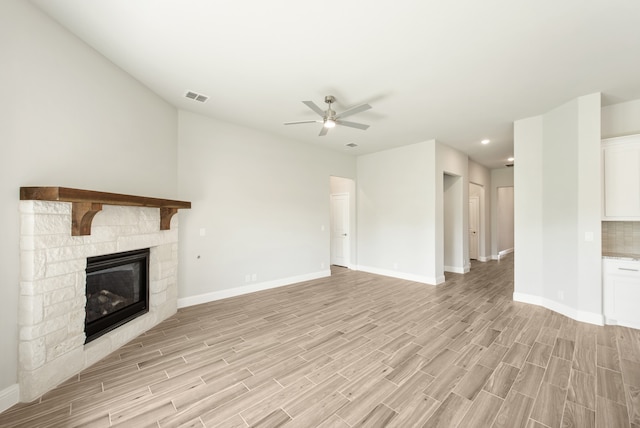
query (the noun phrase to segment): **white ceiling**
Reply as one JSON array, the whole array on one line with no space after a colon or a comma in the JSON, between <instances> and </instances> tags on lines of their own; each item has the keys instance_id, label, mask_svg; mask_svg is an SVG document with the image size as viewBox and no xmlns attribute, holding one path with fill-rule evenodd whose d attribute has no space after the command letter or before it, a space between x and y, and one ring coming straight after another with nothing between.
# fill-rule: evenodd
<instances>
[{"instance_id":1,"label":"white ceiling","mask_svg":"<svg viewBox=\"0 0 640 428\"><path fill-rule=\"evenodd\" d=\"M319 2L288 0L32 0L38 7L176 107L310 144L358 154L434 139L468 153L472 159L491 168L504 166L513 149L513 121L547 111L578 96L602 91L604 105L640 98L640 0L402 0L386 1L326 0ZM284 126L283 122L318 118L301 100L312 100L323 108L325 94L335 95L337 112L361 103L370 103L374 108L347 119L372 125L367 131L340 127L319 138L320 124ZM183 97L187 90L210 96L204 105ZM493 141L485 147L479 143L484 137ZM344 147L351 142L358 144L357 148Z\"/></svg>"}]
</instances>

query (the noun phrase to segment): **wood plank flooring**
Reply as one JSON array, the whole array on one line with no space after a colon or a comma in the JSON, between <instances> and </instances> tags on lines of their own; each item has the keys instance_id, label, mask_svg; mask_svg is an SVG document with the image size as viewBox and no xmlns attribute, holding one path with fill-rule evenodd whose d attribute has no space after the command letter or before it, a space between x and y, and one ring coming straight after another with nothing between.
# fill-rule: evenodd
<instances>
[{"instance_id":1,"label":"wood plank flooring","mask_svg":"<svg viewBox=\"0 0 640 428\"><path fill-rule=\"evenodd\" d=\"M640 331L621 327L587 325L535 306L513 302L513 258L508 257L498 262L473 263L470 274L448 274L446 284L437 287L338 268L327 278L182 309L177 314L32 403L20 404L0 414L1 427L287 427L550 427L617 427L640 428Z\"/></svg>"}]
</instances>

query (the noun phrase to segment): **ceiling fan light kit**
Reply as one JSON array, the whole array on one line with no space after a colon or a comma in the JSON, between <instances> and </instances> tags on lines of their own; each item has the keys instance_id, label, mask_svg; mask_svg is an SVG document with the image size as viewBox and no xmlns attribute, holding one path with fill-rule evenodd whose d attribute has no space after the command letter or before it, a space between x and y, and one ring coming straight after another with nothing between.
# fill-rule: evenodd
<instances>
[{"instance_id":1,"label":"ceiling fan light kit","mask_svg":"<svg viewBox=\"0 0 640 428\"><path fill-rule=\"evenodd\" d=\"M309 120L303 121L285 122L284 125L289 125L309 123L323 123L319 136L323 136L327 134L329 129L333 128L337 125L345 126L363 130L368 129L369 125L342 120L342 118L361 112L365 111L372 108L369 104L362 104L346 110L338 114L331 108L331 104L335 102L335 97L331 95L327 95L325 98L325 102L328 106L327 110L323 110L312 101L301 101L309 108L323 118L320 120Z\"/></svg>"}]
</instances>

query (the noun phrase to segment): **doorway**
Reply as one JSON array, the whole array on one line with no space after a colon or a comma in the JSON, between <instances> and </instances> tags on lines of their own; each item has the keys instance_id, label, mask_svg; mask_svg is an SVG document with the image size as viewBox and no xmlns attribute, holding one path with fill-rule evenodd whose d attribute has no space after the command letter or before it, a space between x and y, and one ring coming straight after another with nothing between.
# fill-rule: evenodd
<instances>
[{"instance_id":1,"label":"doorway","mask_svg":"<svg viewBox=\"0 0 640 428\"><path fill-rule=\"evenodd\" d=\"M466 230L464 221L466 206L463 189L463 180L461 176L444 173L443 180L443 259L445 272L464 273L468 270L465 264L465 252Z\"/></svg>"},{"instance_id":2,"label":"doorway","mask_svg":"<svg viewBox=\"0 0 640 428\"><path fill-rule=\"evenodd\" d=\"M350 251L349 205L349 193L330 194L331 218L331 265L345 267L349 267Z\"/></svg>"},{"instance_id":3,"label":"doorway","mask_svg":"<svg viewBox=\"0 0 640 428\"><path fill-rule=\"evenodd\" d=\"M498 259L501 257L514 251L514 186L497 187L497 222L498 226L497 230L498 252Z\"/></svg>"},{"instance_id":4,"label":"doorway","mask_svg":"<svg viewBox=\"0 0 640 428\"><path fill-rule=\"evenodd\" d=\"M350 179L331 176L330 181L330 262L332 267L337 267L351 268L355 250L354 246L355 242L355 200L355 182Z\"/></svg>"},{"instance_id":5,"label":"doorway","mask_svg":"<svg viewBox=\"0 0 640 428\"><path fill-rule=\"evenodd\" d=\"M469 260L473 259L482 262L486 262L490 260L490 248L488 249L487 217L486 212L487 206L485 200L485 190L484 186L473 182L469 182L468 191L469 203ZM477 245L473 242L477 239Z\"/></svg>"},{"instance_id":6,"label":"doorway","mask_svg":"<svg viewBox=\"0 0 640 428\"><path fill-rule=\"evenodd\" d=\"M471 196L469 199L469 258L472 260L479 260L480 241L479 237L480 233L480 220L479 222L480 214L480 198L476 196Z\"/></svg>"}]
</instances>

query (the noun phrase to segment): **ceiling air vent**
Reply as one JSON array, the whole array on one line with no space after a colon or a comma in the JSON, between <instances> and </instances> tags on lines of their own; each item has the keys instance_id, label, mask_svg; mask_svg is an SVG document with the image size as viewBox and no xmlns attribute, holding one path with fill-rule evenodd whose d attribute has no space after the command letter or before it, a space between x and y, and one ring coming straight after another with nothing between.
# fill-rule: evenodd
<instances>
[{"instance_id":1,"label":"ceiling air vent","mask_svg":"<svg viewBox=\"0 0 640 428\"><path fill-rule=\"evenodd\" d=\"M203 103L207 101L209 97L205 95L197 93L192 91L188 91L185 95L185 97Z\"/></svg>"},{"instance_id":2,"label":"ceiling air vent","mask_svg":"<svg viewBox=\"0 0 640 428\"><path fill-rule=\"evenodd\" d=\"M356 143L349 143L345 145L348 147L354 148L358 146Z\"/></svg>"}]
</instances>

